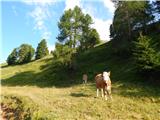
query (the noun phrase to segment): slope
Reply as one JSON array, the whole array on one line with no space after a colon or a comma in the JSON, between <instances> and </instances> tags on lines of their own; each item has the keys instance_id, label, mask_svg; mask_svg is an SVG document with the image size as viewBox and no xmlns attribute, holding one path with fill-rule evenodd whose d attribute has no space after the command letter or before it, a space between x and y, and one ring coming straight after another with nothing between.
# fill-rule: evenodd
<instances>
[{"instance_id":1,"label":"slope","mask_svg":"<svg viewBox=\"0 0 160 120\"><path fill-rule=\"evenodd\" d=\"M75 72L66 72L63 68L59 68L54 64L54 60L51 55L43 59L26 64L22 65L10 66L3 66L1 71L2 73L1 79L2 89L1 97L2 95L2 103L9 107L13 108L17 108L18 104L10 105L10 101L15 100L11 98L16 98L21 101L21 105L24 111L20 114L27 115L23 113L27 112L29 117L25 117L23 118L34 119L93 119L91 120L101 119L158 119L160 112L159 105L160 107L160 89L152 84L143 81L146 81L135 73L134 64L131 58L123 58L116 55L111 47L111 42L98 46L85 52L80 54L76 61L77 71ZM111 77L113 86L112 88L113 100L106 101L101 98L95 98L96 90L95 86L94 77L97 73L104 71L104 70L111 71ZM89 77L89 82L83 86L81 78L83 73L87 73Z\"/></svg>"}]
</instances>

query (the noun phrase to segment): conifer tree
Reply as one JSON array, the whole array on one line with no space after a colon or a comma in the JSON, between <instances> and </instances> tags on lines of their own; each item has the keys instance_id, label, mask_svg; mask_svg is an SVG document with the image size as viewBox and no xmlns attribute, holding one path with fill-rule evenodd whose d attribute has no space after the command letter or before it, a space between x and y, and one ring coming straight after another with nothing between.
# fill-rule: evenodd
<instances>
[{"instance_id":1,"label":"conifer tree","mask_svg":"<svg viewBox=\"0 0 160 120\"><path fill-rule=\"evenodd\" d=\"M18 58L18 63L21 63L19 64L30 62L33 56L35 51L33 47L32 49L32 46L27 44L23 44L19 47Z\"/></svg>"},{"instance_id":2,"label":"conifer tree","mask_svg":"<svg viewBox=\"0 0 160 120\"><path fill-rule=\"evenodd\" d=\"M17 63L17 58L18 56L17 49L16 47L8 57L7 60L8 65L13 65Z\"/></svg>"},{"instance_id":3,"label":"conifer tree","mask_svg":"<svg viewBox=\"0 0 160 120\"><path fill-rule=\"evenodd\" d=\"M27 63L31 61L34 55L34 51L35 52L33 47L30 45L26 44L23 44L19 47L14 49L10 55L8 56L7 61L8 65L12 65L19 64Z\"/></svg>"},{"instance_id":4,"label":"conifer tree","mask_svg":"<svg viewBox=\"0 0 160 120\"><path fill-rule=\"evenodd\" d=\"M158 54L159 55L152 46L151 43L151 39L149 37L145 36L144 37L141 33L138 39L139 40L132 42L134 43L134 47L133 52L134 57L138 71L143 72L148 72L154 70L158 65L159 67L159 58Z\"/></svg>"},{"instance_id":5,"label":"conifer tree","mask_svg":"<svg viewBox=\"0 0 160 120\"><path fill-rule=\"evenodd\" d=\"M44 57L49 54L49 53L46 40L44 38L38 45L36 52L36 56L35 57L36 59L40 59Z\"/></svg>"}]
</instances>

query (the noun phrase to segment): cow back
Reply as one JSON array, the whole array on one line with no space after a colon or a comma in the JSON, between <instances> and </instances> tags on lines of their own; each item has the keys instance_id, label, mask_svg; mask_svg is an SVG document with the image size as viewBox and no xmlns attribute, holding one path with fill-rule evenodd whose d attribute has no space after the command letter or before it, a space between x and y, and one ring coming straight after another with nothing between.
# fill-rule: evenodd
<instances>
[{"instance_id":1,"label":"cow back","mask_svg":"<svg viewBox=\"0 0 160 120\"><path fill-rule=\"evenodd\" d=\"M103 79L103 75L101 74L97 74L99 75L96 75L95 79L96 83L96 87L100 89L101 88L105 88L106 84L107 85Z\"/></svg>"}]
</instances>

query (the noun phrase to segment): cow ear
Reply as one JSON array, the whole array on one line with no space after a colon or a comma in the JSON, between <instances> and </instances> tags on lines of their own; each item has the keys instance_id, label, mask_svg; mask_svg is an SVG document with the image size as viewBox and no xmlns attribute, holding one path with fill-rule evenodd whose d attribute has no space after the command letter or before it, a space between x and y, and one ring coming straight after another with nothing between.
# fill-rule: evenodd
<instances>
[{"instance_id":1,"label":"cow ear","mask_svg":"<svg viewBox=\"0 0 160 120\"><path fill-rule=\"evenodd\" d=\"M111 72L109 70L108 74L110 77Z\"/></svg>"}]
</instances>

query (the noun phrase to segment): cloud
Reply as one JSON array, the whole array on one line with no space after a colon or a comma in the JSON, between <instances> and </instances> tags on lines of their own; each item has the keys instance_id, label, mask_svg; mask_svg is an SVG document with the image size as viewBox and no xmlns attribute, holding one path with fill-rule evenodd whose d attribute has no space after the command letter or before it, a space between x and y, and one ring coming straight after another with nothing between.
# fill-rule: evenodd
<instances>
[{"instance_id":1,"label":"cloud","mask_svg":"<svg viewBox=\"0 0 160 120\"><path fill-rule=\"evenodd\" d=\"M33 30L41 32L40 33L42 38L49 39L50 39L51 35L51 33L49 29L48 28L47 23L50 22L51 22L51 21L50 17L51 18L53 14L53 11L50 10L51 5L55 4L56 1L54 0L28 0L24 2L24 3L28 5L32 5L33 6L33 10L28 13L27 15L33 19L34 25Z\"/></svg>"},{"instance_id":2,"label":"cloud","mask_svg":"<svg viewBox=\"0 0 160 120\"><path fill-rule=\"evenodd\" d=\"M104 41L106 41L110 40L110 33L109 29L112 22L112 20L108 19L110 20L104 20L96 18L92 19L94 20L94 24L91 26L96 29L100 36L100 39Z\"/></svg>"},{"instance_id":3,"label":"cloud","mask_svg":"<svg viewBox=\"0 0 160 120\"><path fill-rule=\"evenodd\" d=\"M15 6L12 6L13 14L14 12L15 16L18 16L18 14Z\"/></svg>"},{"instance_id":4,"label":"cloud","mask_svg":"<svg viewBox=\"0 0 160 120\"><path fill-rule=\"evenodd\" d=\"M24 0L23 2L29 5L37 5L37 4L42 6L51 5L55 3L57 1L55 0Z\"/></svg>"},{"instance_id":5,"label":"cloud","mask_svg":"<svg viewBox=\"0 0 160 120\"><path fill-rule=\"evenodd\" d=\"M65 3L65 9L64 10L72 9L76 6L80 6L79 7L81 6L80 1L81 0L66 0Z\"/></svg>"},{"instance_id":6,"label":"cloud","mask_svg":"<svg viewBox=\"0 0 160 120\"><path fill-rule=\"evenodd\" d=\"M98 13L97 9L93 6L91 5L87 5L87 7L84 7L83 5L81 6L83 13L88 14L92 17L94 23L93 24L91 27L95 28L99 34L100 35L100 39L104 41L106 41L110 40L110 28L109 30L111 23L112 25L112 18L106 19L98 18L95 13ZM108 12L112 12L109 14L113 14L114 10L114 8L112 8L112 6L109 7L108 5L107 9L111 11ZM110 4L111 0L110 2L107 2L111 5L113 4L111 2ZM106 3L108 3L106 2L105 2L106 0L105 0L101 1ZM107 1L108 1L110 0L107 0ZM106 11L107 13L107 10Z\"/></svg>"},{"instance_id":7,"label":"cloud","mask_svg":"<svg viewBox=\"0 0 160 120\"><path fill-rule=\"evenodd\" d=\"M47 21L48 16L45 11L46 11L46 8L38 6L36 6L33 11L30 12L29 15L30 16L34 19L35 26L34 27L35 31L36 29L41 30L46 29L45 25L44 21L45 22L46 19Z\"/></svg>"},{"instance_id":8,"label":"cloud","mask_svg":"<svg viewBox=\"0 0 160 120\"><path fill-rule=\"evenodd\" d=\"M103 0L103 2L106 8L112 13L114 13L115 9L114 4L111 0Z\"/></svg>"},{"instance_id":9,"label":"cloud","mask_svg":"<svg viewBox=\"0 0 160 120\"><path fill-rule=\"evenodd\" d=\"M51 45L53 44L49 44L47 41L47 45L49 52L56 50L55 49L55 44Z\"/></svg>"}]
</instances>

